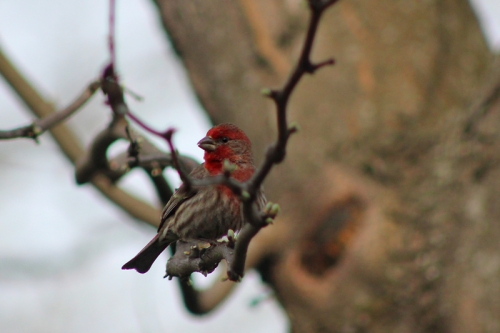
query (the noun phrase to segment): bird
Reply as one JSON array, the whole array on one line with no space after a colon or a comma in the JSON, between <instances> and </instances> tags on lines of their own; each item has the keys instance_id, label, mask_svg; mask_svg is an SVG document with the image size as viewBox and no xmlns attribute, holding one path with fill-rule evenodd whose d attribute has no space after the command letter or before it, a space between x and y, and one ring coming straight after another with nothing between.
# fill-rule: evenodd
<instances>
[{"instance_id":1,"label":"bird","mask_svg":"<svg viewBox=\"0 0 500 333\"><path fill-rule=\"evenodd\" d=\"M163 209L157 235L133 258L121 267L125 270L133 269L142 274L147 272L161 253L171 244L179 240L198 239L215 241L227 234L229 229L236 231L240 230L245 223L240 200L229 188L221 184L193 188L182 184L171 197ZM204 163L193 169L189 175L190 179L203 179L219 175L224 172L224 164L228 162L235 166L234 171L230 173L230 177L240 182L244 182L250 179L255 172L255 168L250 140L244 132L234 124L224 123L213 127L206 134L197 144L204 152ZM261 212L267 202L262 189L260 189L255 204Z\"/></svg>"}]
</instances>

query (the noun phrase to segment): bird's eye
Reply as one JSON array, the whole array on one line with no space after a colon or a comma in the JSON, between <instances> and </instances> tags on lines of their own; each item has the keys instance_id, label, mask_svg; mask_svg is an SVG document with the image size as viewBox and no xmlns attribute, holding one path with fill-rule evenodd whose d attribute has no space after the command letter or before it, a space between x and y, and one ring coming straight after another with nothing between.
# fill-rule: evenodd
<instances>
[{"instance_id":1,"label":"bird's eye","mask_svg":"<svg viewBox=\"0 0 500 333\"><path fill-rule=\"evenodd\" d=\"M226 137L222 137L221 140L223 143L226 143L230 140Z\"/></svg>"}]
</instances>

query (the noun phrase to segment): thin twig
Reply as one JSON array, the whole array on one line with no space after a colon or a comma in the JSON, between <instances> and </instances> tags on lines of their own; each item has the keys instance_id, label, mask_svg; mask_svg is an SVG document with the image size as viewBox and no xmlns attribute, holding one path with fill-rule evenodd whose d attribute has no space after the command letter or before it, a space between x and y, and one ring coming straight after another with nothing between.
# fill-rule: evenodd
<instances>
[{"instance_id":1,"label":"thin twig","mask_svg":"<svg viewBox=\"0 0 500 333\"><path fill-rule=\"evenodd\" d=\"M172 142L172 137L175 130L171 128L163 132L158 131L149 126L131 112L125 101L123 94L123 89L118 82L118 78L114 70L113 64L109 64L102 73L103 88L102 86L103 92L108 96L108 103L115 114L121 115L125 115L142 128L148 132L165 140L170 148L172 162L180 177L187 189L191 187L191 180L183 167L181 167L177 153Z\"/></svg>"},{"instance_id":2,"label":"thin twig","mask_svg":"<svg viewBox=\"0 0 500 333\"><path fill-rule=\"evenodd\" d=\"M68 118L82 107L94 94L100 88L100 81L94 81L84 90L80 96L67 107L59 111L52 113L44 118L35 120L32 124L11 130L0 131L0 140L5 139L11 139L24 137L25 138L31 138L36 140L39 136L49 129L59 124Z\"/></svg>"},{"instance_id":3,"label":"thin twig","mask_svg":"<svg viewBox=\"0 0 500 333\"><path fill-rule=\"evenodd\" d=\"M127 105L123 94L123 90L119 83L119 80L114 68L114 65L110 63L104 68L101 79L102 85L102 89L103 93L107 96L107 103L111 108L114 113L122 116L127 114L129 110Z\"/></svg>"},{"instance_id":4,"label":"thin twig","mask_svg":"<svg viewBox=\"0 0 500 333\"><path fill-rule=\"evenodd\" d=\"M248 223L244 226L239 235L235 251L235 260L228 268L228 276L230 280L237 281L243 276L247 251L251 240L261 228L268 225L267 217L262 216L257 212L253 203L256 199L257 193L265 179L274 165L282 162L286 154L286 147L290 135L297 131L298 127L295 125L289 127L287 120L287 107L289 99L297 84L305 73L312 74L321 67L334 64L334 59L329 59L314 65L310 59L312 47L320 19L327 8L339 0L322 1L320 0L309 0L309 5L311 12L308 30L301 53L299 60L292 73L282 89L280 90L269 90L268 96L274 100L277 111L278 137L276 142L268 148L265 158L261 165L256 171L252 178L246 184L246 190L249 196L249 200L243 200L243 210Z\"/></svg>"},{"instance_id":5,"label":"thin twig","mask_svg":"<svg viewBox=\"0 0 500 333\"><path fill-rule=\"evenodd\" d=\"M173 163L171 155L168 153L163 153L145 154L143 152L136 158L127 158L126 162L130 168L137 167L147 168L152 167L155 163L159 168L163 169L167 167L173 167ZM179 155L178 157L181 161L181 165L186 168L188 172L189 172L200 164L197 161L189 157Z\"/></svg>"},{"instance_id":6,"label":"thin twig","mask_svg":"<svg viewBox=\"0 0 500 333\"><path fill-rule=\"evenodd\" d=\"M174 168L176 169L178 173L180 178L185 186L188 192L192 185L192 182L188 174L183 167L181 167L176 149L174 147L172 140L173 133L175 132L175 129L168 129L163 135L164 139L167 141L169 147Z\"/></svg>"},{"instance_id":7,"label":"thin twig","mask_svg":"<svg viewBox=\"0 0 500 333\"><path fill-rule=\"evenodd\" d=\"M123 170L116 168L114 170L110 169L108 161L107 152L108 148L117 140L126 138L125 129L128 125L124 117L115 114L109 125L95 136L84 156L76 163L75 172L75 177L77 184L84 184L90 181L94 175L98 173L106 175L109 180L114 183L130 170L127 169Z\"/></svg>"},{"instance_id":8,"label":"thin twig","mask_svg":"<svg viewBox=\"0 0 500 333\"><path fill-rule=\"evenodd\" d=\"M55 112L54 106L42 97L12 63L0 48L0 73L5 80L19 97L22 102L26 105L29 110L39 118L44 118ZM65 125L61 125L50 129L50 132L61 148L64 154L70 161L74 162L82 155L84 150L77 139Z\"/></svg>"},{"instance_id":9,"label":"thin twig","mask_svg":"<svg viewBox=\"0 0 500 333\"><path fill-rule=\"evenodd\" d=\"M115 0L110 0L109 19L109 30L108 43L110 55L110 62L111 66L116 67L116 62L115 41L115 11L116 5Z\"/></svg>"},{"instance_id":10,"label":"thin twig","mask_svg":"<svg viewBox=\"0 0 500 333\"><path fill-rule=\"evenodd\" d=\"M109 179L102 175L97 175L92 178L91 182L104 196L131 216L157 227L159 223L158 217L160 213L158 210L114 186ZM55 112L54 108L51 103L44 100L41 96L20 73L0 50L0 73L11 87L32 113L41 118L48 116ZM70 130L63 124L49 129L51 134L65 155L72 163L76 163L79 158L84 155L84 151L80 143Z\"/></svg>"},{"instance_id":11,"label":"thin twig","mask_svg":"<svg viewBox=\"0 0 500 333\"><path fill-rule=\"evenodd\" d=\"M303 75L307 73L312 74L321 67L334 64L334 60L330 59L313 65L310 59L310 55L320 19L324 11L339 0L326 1L314 0L310 0L309 4L311 11L311 15L305 41L298 62L289 78L281 90L268 90L267 96L271 98L275 103L277 111L277 116L278 136L277 140L268 150L265 159L250 181L251 186L250 191L255 191L260 187L272 168L273 164L278 164L283 160L286 154L286 145L291 134L295 133L299 128L295 125L289 127L287 119L287 106L290 96Z\"/></svg>"}]
</instances>

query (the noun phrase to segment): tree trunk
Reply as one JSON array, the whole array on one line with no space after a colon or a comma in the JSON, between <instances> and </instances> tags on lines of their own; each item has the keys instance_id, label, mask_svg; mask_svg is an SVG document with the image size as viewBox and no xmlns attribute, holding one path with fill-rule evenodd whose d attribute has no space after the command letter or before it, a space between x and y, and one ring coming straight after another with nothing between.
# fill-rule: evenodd
<instances>
[{"instance_id":1,"label":"tree trunk","mask_svg":"<svg viewBox=\"0 0 500 333\"><path fill-rule=\"evenodd\" d=\"M291 139L285 162L274 169L266 184L267 197L282 206L282 213L275 226L267 228L258 236L269 240L257 267L266 282L270 284L288 315L293 332L500 332L500 177L499 160L500 96L499 72L492 78L493 58L486 46L474 15L466 0L343 1L329 9L322 20L312 59L320 61L333 55L337 64L303 80L290 100L289 117L300 125L301 131ZM164 24L177 51L183 60L199 99L215 123L232 121L250 135L258 161L276 134L274 104L258 94L263 87L276 87L283 82L296 58L304 36L308 12L298 1L240 0L156 0Z\"/></svg>"}]
</instances>

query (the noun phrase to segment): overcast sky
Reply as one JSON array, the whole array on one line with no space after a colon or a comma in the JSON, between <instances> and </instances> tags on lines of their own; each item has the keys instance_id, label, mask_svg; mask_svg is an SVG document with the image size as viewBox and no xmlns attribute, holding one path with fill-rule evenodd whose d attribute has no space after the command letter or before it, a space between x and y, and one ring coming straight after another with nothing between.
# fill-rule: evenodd
<instances>
[{"instance_id":1,"label":"overcast sky","mask_svg":"<svg viewBox=\"0 0 500 333\"><path fill-rule=\"evenodd\" d=\"M157 262L148 274L140 275L130 271L123 272L119 268L150 240L155 231L132 220L118 209L112 206L89 186L75 187L72 169L48 135L44 135L39 146L28 140L17 140L0 143L0 333L25 332L194 332L286 332L286 319L272 298L251 309L250 302L266 295L267 290L253 273L246 276L237 292L215 314L203 319L191 317L182 307L175 281L162 280L165 260ZM109 57L106 45L108 1L98 0L79 1L75 0L0 0L0 46L45 97L59 106L64 106L80 93L84 85L97 77ZM172 126L180 129L176 137L176 145L183 152L201 160L202 152L195 144L205 133L209 125L189 87L182 68L167 44L151 1L143 0L118 1L117 18L117 42L118 66L124 84L147 98L141 103L130 101L130 105L159 130ZM85 144L107 124L109 113L100 94L68 123ZM0 79L0 128L5 129L27 124L32 117ZM500 49L500 0L474 0L490 45ZM155 196L144 175L134 171L121 185L154 204Z\"/></svg>"}]
</instances>

